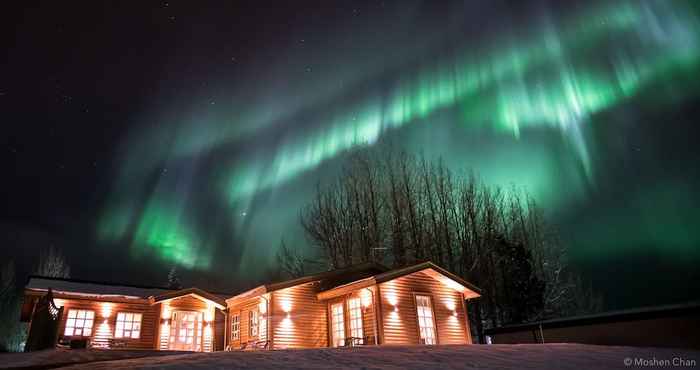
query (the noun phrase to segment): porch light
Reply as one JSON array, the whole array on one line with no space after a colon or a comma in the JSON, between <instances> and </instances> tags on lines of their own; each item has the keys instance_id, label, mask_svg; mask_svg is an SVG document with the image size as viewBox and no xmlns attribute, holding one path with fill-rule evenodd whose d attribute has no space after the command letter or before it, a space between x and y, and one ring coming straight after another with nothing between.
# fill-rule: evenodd
<instances>
[{"instance_id":1,"label":"porch light","mask_svg":"<svg viewBox=\"0 0 700 370\"><path fill-rule=\"evenodd\" d=\"M368 289L370 288L366 288L362 291L361 295L361 299L362 305L365 309L369 307L371 305L372 301L372 294L371 290Z\"/></svg>"},{"instance_id":2,"label":"porch light","mask_svg":"<svg viewBox=\"0 0 700 370\"><path fill-rule=\"evenodd\" d=\"M103 318L107 318L110 317L112 309L112 304L108 303L102 303L101 306L101 313Z\"/></svg>"},{"instance_id":3,"label":"porch light","mask_svg":"<svg viewBox=\"0 0 700 370\"><path fill-rule=\"evenodd\" d=\"M169 305L165 304L163 305L162 314L162 318L165 319L170 319L171 317L171 311Z\"/></svg>"}]
</instances>

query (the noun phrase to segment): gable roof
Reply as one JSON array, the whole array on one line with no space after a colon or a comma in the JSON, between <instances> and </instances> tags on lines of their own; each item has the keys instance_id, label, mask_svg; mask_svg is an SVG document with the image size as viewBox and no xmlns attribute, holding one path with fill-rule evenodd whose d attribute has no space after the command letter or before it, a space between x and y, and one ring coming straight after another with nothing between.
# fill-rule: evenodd
<instances>
[{"instance_id":1,"label":"gable roof","mask_svg":"<svg viewBox=\"0 0 700 370\"><path fill-rule=\"evenodd\" d=\"M173 291L172 291L161 294L161 295L152 297L151 302L154 303L163 302L189 295L206 302L211 302L218 308L222 310L226 308L226 303L224 299L215 295L198 288L194 287Z\"/></svg>"},{"instance_id":2,"label":"gable roof","mask_svg":"<svg viewBox=\"0 0 700 370\"><path fill-rule=\"evenodd\" d=\"M265 284L241 293L226 300L227 304L234 304L243 300L255 297L275 291L307 283L319 281L322 286L322 290L329 289L353 281L377 274L378 273L385 272L389 269L382 265L372 262L368 262L350 266L345 268L322 272L293 279L270 284Z\"/></svg>"},{"instance_id":3,"label":"gable roof","mask_svg":"<svg viewBox=\"0 0 700 370\"><path fill-rule=\"evenodd\" d=\"M355 281L329 289L317 294L318 300L323 300L339 296L355 290L371 286L417 272L422 272L437 280L451 288L460 292L465 299L469 299L479 297L481 292L479 288L457 276L431 262L427 261L410 266L389 271Z\"/></svg>"},{"instance_id":4,"label":"gable roof","mask_svg":"<svg viewBox=\"0 0 700 370\"><path fill-rule=\"evenodd\" d=\"M177 290L160 287L154 287L103 282L76 279L47 277L32 275L28 279L25 289L26 294L42 294L50 289L58 296L71 297L86 299L111 300L139 300L149 303L155 303L187 295L191 295L204 300L210 301L220 308L225 308L225 302L223 296L229 295L211 293L195 287Z\"/></svg>"},{"instance_id":5,"label":"gable roof","mask_svg":"<svg viewBox=\"0 0 700 370\"><path fill-rule=\"evenodd\" d=\"M172 291L166 288L153 287L90 281L77 279L60 278L46 277L33 275L28 278L25 290L31 292L45 292L50 288L54 293L73 296L92 298L146 299L151 296L159 295Z\"/></svg>"}]
</instances>

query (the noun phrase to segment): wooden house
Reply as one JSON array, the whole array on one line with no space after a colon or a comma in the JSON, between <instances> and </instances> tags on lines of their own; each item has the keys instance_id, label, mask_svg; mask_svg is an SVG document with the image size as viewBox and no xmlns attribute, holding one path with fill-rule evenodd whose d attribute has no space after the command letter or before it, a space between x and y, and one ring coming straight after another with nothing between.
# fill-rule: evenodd
<instances>
[{"instance_id":1,"label":"wooden house","mask_svg":"<svg viewBox=\"0 0 700 370\"><path fill-rule=\"evenodd\" d=\"M380 265L367 263L272 284L263 285L234 296L214 294L195 288L178 290L97 283L77 280L31 277L25 289L25 300L22 311L22 320L31 321L27 349L49 348L57 343L87 339L92 347L197 351L274 349L404 344L472 344L465 301L479 296L478 288L430 262L426 262L403 268L390 270Z\"/></svg>"},{"instance_id":2,"label":"wooden house","mask_svg":"<svg viewBox=\"0 0 700 370\"><path fill-rule=\"evenodd\" d=\"M472 344L465 301L479 296L478 288L430 262L426 262L392 271L375 264L364 264L308 276L275 284L263 285L235 296L226 300L228 313L226 349L264 348L277 349L396 344Z\"/></svg>"},{"instance_id":3,"label":"wooden house","mask_svg":"<svg viewBox=\"0 0 700 370\"><path fill-rule=\"evenodd\" d=\"M26 350L40 349L54 346L57 342L66 344L73 340L87 340L90 346L96 348L149 349L195 351L209 352L223 349L223 333L225 303L224 298L196 288L177 290L147 287L109 284L70 279L50 278L31 276L26 286L21 320L31 322Z\"/></svg>"}]
</instances>

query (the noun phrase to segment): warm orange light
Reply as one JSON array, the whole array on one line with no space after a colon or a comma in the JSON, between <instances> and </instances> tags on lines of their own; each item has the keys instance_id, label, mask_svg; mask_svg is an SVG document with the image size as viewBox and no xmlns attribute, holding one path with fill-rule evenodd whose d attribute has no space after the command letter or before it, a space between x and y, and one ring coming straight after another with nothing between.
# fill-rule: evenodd
<instances>
[{"instance_id":1,"label":"warm orange light","mask_svg":"<svg viewBox=\"0 0 700 370\"><path fill-rule=\"evenodd\" d=\"M54 299L53 301L55 306L60 308L61 307L65 306L66 302L66 300L62 299Z\"/></svg>"},{"instance_id":2,"label":"warm orange light","mask_svg":"<svg viewBox=\"0 0 700 370\"><path fill-rule=\"evenodd\" d=\"M267 301L263 298L261 298L259 302L259 311L261 314L265 314L267 311Z\"/></svg>"},{"instance_id":3,"label":"warm orange light","mask_svg":"<svg viewBox=\"0 0 700 370\"><path fill-rule=\"evenodd\" d=\"M372 292L367 288L362 290L361 296L361 300L362 306L366 308L370 306L372 302Z\"/></svg>"},{"instance_id":4,"label":"warm orange light","mask_svg":"<svg viewBox=\"0 0 700 370\"><path fill-rule=\"evenodd\" d=\"M280 303L280 306L283 311L287 313L291 312L292 306L291 301L288 299L282 299Z\"/></svg>"},{"instance_id":5,"label":"warm orange light","mask_svg":"<svg viewBox=\"0 0 700 370\"><path fill-rule=\"evenodd\" d=\"M204 318L205 322L209 322L213 321L214 317L214 307L210 302L209 304L208 302L206 311L204 313Z\"/></svg>"},{"instance_id":6,"label":"warm orange light","mask_svg":"<svg viewBox=\"0 0 700 370\"><path fill-rule=\"evenodd\" d=\"M170 319L172 313L170 308L168 304L163 304L162 309L162 315L161 315L163 319Z\"/></svg>"},{"instance_id":7,"label":"warm orange light","mask_svg":"<svg viewBox=\"0 0 700 370\"><path fill-rule=\"evenodd\" d=\"M112 309L112 304L110 303L102 303L101 306L101 310L102 316L103 318L107 318L111 315Z\"/></svg>"}]
</instances>

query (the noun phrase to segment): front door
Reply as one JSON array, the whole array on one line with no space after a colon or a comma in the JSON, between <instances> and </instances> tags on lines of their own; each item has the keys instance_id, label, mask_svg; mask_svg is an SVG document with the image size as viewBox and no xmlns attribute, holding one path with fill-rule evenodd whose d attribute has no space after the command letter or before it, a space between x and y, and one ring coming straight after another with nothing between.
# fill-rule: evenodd
<instances>
[{"instance_id":1,"label":"front door","mask_svg":"<svg viewBox=\"0 0 700 370\"><path fill-rule=\"evenodd\" d=\"M332 347L340 347L345 346L345 334L344 311L344 307L343 303L336 303L331 306L331 320L332 342Z\"/></svg>"},{"instance_id":2,"label":"front door","mask_svg":"<svg viewBox=\"0 0 700 370\"><path fill-rule=\"evenodd\" d=\"M172 321L169 344L169 350L194 351L201 351L202 327L202 312L184 311L176 311L172 313Z\"/></svg>"}]
</instances>

